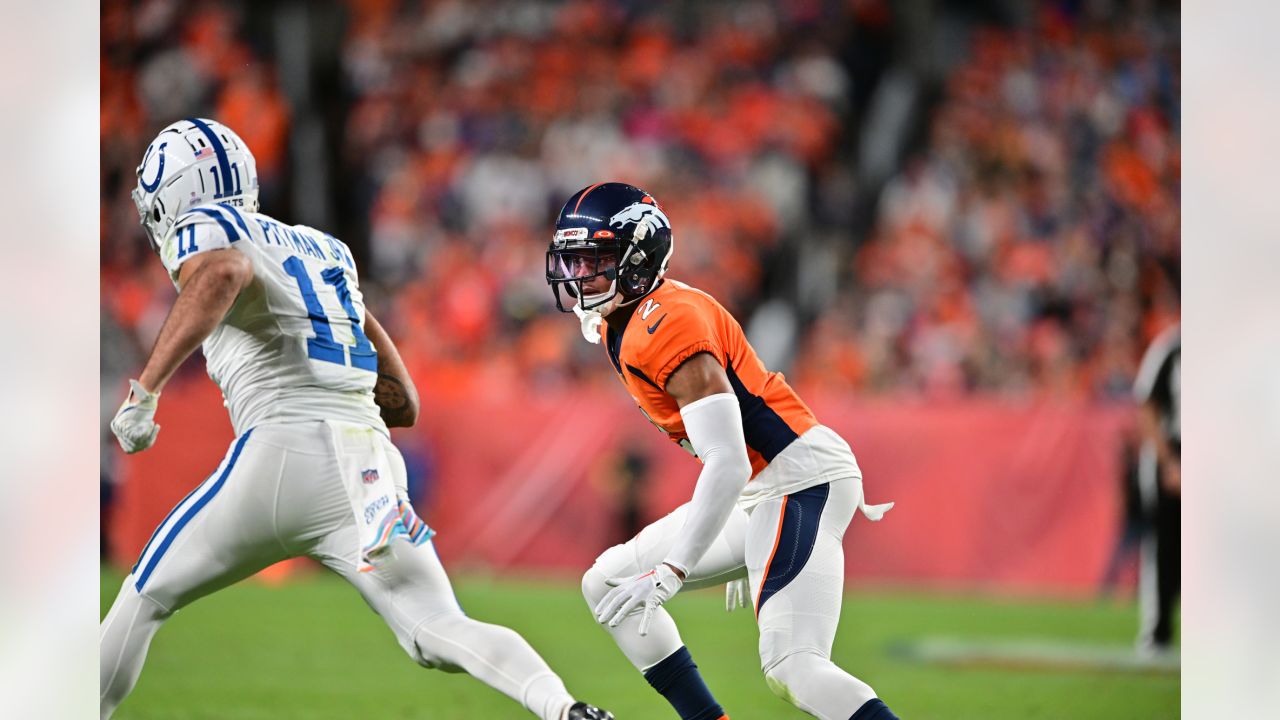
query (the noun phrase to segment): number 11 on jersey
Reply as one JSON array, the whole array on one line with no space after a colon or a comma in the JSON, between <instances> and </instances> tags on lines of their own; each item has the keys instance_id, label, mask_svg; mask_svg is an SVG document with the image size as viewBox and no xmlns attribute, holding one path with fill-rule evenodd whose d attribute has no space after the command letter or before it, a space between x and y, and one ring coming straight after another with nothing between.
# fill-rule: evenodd
<instances>
[{"instance_id":1,"label":"number 11 on jersey","mask_svg":"<svg viewBox=\"0 0 1280 720\"><path fill-rule=\"evenodd\" d=\"M346 312L355 341L355 346L346 346L335 341L327 314L317 295L311 278L303 261L298 256L290 256L283 264L285 271L297 281L316 337L307 339L308 356L312 359L374 372L377 368L377 354L363 330L341 267L333 267L320 272L324 282L334 287L339 300Z\"/></svg>"}]
</instances>

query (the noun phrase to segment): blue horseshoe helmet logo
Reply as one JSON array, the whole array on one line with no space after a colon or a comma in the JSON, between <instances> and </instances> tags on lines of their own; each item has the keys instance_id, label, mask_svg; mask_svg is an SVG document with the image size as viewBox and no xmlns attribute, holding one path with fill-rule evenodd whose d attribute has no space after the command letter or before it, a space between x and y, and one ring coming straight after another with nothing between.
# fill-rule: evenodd
<instances>
[{"instance_id":1,"label":"blue horseshoe helmet logo","mask_svg":"<svg viewBox=\"0 0 1280 720\"><path fill-rule=\"evenodd\" d=\"M149 183L141 177L141 170L139 173L139 181L143 189L149 193L154 192L158 187L163 176L165 161L165 149L167 146L167 142L160 144L158 149L159 155L159 166L155 177L153 181ZM147 155L143 160L142 167L146 167L145 166L150 157L150 148Z\"/></svg>"}]
</instances>

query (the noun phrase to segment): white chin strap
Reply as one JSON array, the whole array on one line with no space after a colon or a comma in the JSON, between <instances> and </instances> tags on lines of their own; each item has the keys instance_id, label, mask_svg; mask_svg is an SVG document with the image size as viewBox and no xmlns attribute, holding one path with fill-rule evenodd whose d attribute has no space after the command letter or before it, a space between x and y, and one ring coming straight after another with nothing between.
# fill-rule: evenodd
<instances>
[{"instance_id":1,"label":"white chin strap","mask_svg":"<svg viewBox=\"0 0 1280 720\"><path fill-rule=\"evenodd\" d=\"M583 296L578 304L573 307L573 311L578 317L580 321L582 334L587 341L597 345L600 341L599 327L604 317L615 311L622 303L622 296L617 287L617 280L611 283L610 289L604 293ZM606 296L611 298L602 304L589 310L583 310L582 305L586 304L590 305L602 301Z\"/></svg>"},{"instance_id":2,"label":"white chin strap","mask_svg":"<svg viewBox=\"0 0 1280 720\"><path fill-rule=\"evenodd\" d=\"M586 311L581 309L580 303L573 307L573 311L579 318L581 325L581 331L585 339L592 344L599 344L600 340L599 327L604 318L596 310Z\"/></svg>"}]
</instances>

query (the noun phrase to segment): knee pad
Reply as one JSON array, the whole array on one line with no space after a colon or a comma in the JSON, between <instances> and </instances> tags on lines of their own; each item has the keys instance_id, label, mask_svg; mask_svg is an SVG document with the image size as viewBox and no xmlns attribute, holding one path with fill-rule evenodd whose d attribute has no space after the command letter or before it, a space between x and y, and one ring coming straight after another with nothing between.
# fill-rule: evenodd
<instances>
[{"instance_id":1,"label":"knee pad","mask_svg":"<svg viewBox=\"0 0 1280 720\"><path fill-rule=\"evenodd\" d=\"M447 641L457 638L465 633L465 624L472 621L462 613L450 613L430 618L422 622L407 636L401 636L397 633L401 646L413 660L423 667L452 673L463 672L462 668L450 660L451 653Z\"/></svg>"},{"instance_id":2,"label":"knee pad","mask_svg":"<svg viewBox=\"0 0 1280 720\"><path fill-rule=\"evenodd\" d=\"M797 707L819 717L843 717L876 695L875 690L863 681L836 666L827 655L811 648L793 652L764 667L766 684L776 695Z\"/></svg>"},{"instance_id":3,"label":"knee pad","mask_svg":"<svg viewBox=\"0 0 1280 720\"><path fill-rule=\"evenodd\" d=\"M140 593L130 588L132 594L136 596L141 605L146 608L144 612L153 620L164 621L168 620L176 611L171 609L155 599L148 593Z\"/></svg>"},{"instance_id":4,"label":"knee pad","mask_svg":"<svg viewBox=\"0 0 1280 720\"><path fill-rule=\"evenodd\" d=\"M611 588L606 583L607 576L594 566L583 575L581 585L583 597L587 604L589 609L593 609Z\"/></svg>"},{"instance_id":5,"label":"knee pad","mask_svg":"<svg viewBox=\"0 0 1280 720\"><path fill-rule=\"evenodd\" d=\"M762 667L768 687L778 696L794 704L798 688L808 679L814 676L814 670L830 663L828 659L812 651L798 651L764 663Z\"/></svg>"},{"instance_id":6,"label":"knee pad","mask_svg":"<svg viewBox=\"0 0 1280 720\"><path fill-rule=\"evenodd\" d=\"M589 608L593 608L611 589L605 582L608 578L635 574L639 572L634 562L628 559L634 554L627 550L634 540L627 543L613 546L598 556L593 565L582 577L582 591Z\"/></svg>"},{"instance_id":7,"label":"knee pad","mask_svg":"<svg viewBox=\"0 0 1280 720\"><path fill-rule=\"evenodd\" d=\"M505 658L527 654L536 655L521 635L508 627L478 621L460 613L447 613L432 618L420 624L412 634L412 650L410 654L421 666L453 673L468 672L475 676L478 659L486 665L501 665Z\"/></svg>"}]
</instances>

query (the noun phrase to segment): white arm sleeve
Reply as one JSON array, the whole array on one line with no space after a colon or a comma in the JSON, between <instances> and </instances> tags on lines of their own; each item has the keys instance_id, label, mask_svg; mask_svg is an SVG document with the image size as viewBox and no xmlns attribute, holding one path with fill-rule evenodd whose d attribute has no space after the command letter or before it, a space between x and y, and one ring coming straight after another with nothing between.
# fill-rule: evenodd
<instances>
[{"instance_id":1,"label":"white arm sleeve","mask_svg":"<svg viewBox=\"0 0 1280 720\"><path fill-rule=\"evenodd\" d=\"M677 567L687 575L699 559L704 555L723 528L742 490L750 478L751 466L747 453L739 403L735 394L718 392L682 407L681 414L688 437L703 465L690 503L685 521L665 562Z\"/></svg>"}]
</instances>

